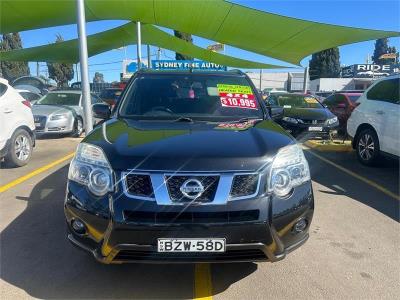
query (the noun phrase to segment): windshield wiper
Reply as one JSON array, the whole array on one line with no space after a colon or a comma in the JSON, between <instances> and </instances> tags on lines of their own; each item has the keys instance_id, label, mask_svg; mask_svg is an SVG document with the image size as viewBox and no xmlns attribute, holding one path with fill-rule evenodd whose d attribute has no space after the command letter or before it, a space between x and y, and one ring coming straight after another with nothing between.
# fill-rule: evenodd
<instances>
[{"instance_id":1,"label":"windshield wiper","mask_svg":"<svg viewBox=\"0 0 400 300\"><path fill-rule=\"evenodd\" d=\"M180 117L174 120L174 122L186 122L193 123L193 119L189 117L185 117L183 116L181 117Z\"/></svg>"}]
</instances>

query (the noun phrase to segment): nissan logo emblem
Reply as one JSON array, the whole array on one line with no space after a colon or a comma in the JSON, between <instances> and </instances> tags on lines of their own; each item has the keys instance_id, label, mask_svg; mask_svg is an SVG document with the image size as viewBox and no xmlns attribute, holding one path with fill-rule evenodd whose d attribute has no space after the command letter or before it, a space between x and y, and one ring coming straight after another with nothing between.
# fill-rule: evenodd
<instances>
[{"instance_id":1,"label":"nissan logo emblem","mask_svg":"<svg viewBox=\"0 0 400 300\"><path fill-rule=\"evenodd\" d=\"M200 181L196 179L189 179L185 181L180 188L180 190L184 196L190 199L194 199L193 200L201 196L204 191L204 187Z\"/></svg>"}]
</instances>

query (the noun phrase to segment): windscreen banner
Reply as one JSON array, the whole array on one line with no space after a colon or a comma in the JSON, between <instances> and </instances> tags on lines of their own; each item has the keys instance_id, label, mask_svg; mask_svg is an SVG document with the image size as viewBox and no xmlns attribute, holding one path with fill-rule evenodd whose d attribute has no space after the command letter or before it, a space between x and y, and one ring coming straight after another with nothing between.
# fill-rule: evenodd
<instances>
[{"instance_id":1,"label":"windscreen banner","mask_svg":"<svg viewBox=\"0 0 400 300\"><path fill-rule=\"evenodd\" d=\"M227 67L226 66L210 62L193 60L152 60L152 68L158 70L195 70L216 71L226 71Z\"/></svg>"}]
</instances>

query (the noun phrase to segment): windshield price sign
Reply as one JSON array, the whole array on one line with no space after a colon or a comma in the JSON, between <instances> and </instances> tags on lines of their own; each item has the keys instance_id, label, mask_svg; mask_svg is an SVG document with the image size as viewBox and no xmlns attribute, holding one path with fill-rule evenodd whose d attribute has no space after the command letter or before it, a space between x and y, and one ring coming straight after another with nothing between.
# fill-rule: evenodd
<instances>
[{"instance_id":1,"label":"windshield price sign","mask_svg":"<svg viewBox=\"0 0 400 300\"><path fill-rule=\"evenodd\" d=\"M250 109L257 109L255 97L250 87L248 86L235 85L223 84L217 84L217 88L219 93L221 104L224 107L232 107Z\"/></svg>"}]
</instances>

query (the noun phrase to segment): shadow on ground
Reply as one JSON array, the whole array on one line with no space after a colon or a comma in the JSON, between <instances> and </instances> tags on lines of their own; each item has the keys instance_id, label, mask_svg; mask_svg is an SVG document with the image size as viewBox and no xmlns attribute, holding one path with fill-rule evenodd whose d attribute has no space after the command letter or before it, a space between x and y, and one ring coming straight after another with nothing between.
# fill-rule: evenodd
<instances>
[{"instance_id":1,"label":"shadow on ground","mask_svg":"<svg viewBox=\"0 0 400 300\"><path fill-rule=\"evenodd\" d=\"M16 196L15 201L28 201L28 205L25 211L12 222L1 234L1 278L8 283L26 291L29 295L39 298L79 299L84 298L134 298L138 299L159 298L176 299L193 298L194 274L194 265L153 265L145 264L103 265L98 263L89 255L73 247L66 239L63 209L63 203L68 165L45 178L35 186L29 198ZM254 272L258 267L254 264L240 264L232 266L220 266L228 269L229 273L222 279L217 275L218 285L214 289L213 293L217 294L227 289L230 285Z\"/></svg>"},{"instance_id":2,"label":"shadow on ground","mask_svg":"<svg viewBox=\"0 0 400 300\"><path fill-rule=\"evenodd\" d=\"M383 193L374 187L369 185L354 177L349 175L314 156L307 151L304 152L310 165L311 175L312 180L330 189L331 191L325 190L321 190L322 193L347 196L376 210L396 221L399 222L400 205L400 201ZM362 165L358 162L354 152L348 153L326 153L318 152L317 154L322 156L337 164L378 184L395 194L399 195L399 166L398 161L387 159L383 159L379 167L367 167Z\"/></svg>"}]
</instances>

